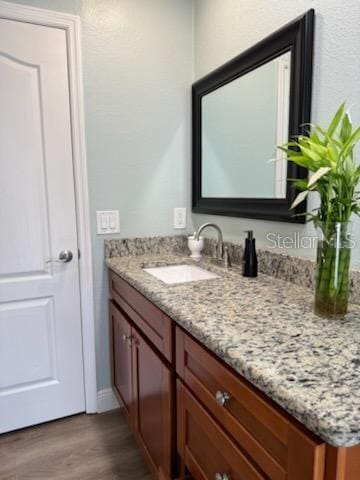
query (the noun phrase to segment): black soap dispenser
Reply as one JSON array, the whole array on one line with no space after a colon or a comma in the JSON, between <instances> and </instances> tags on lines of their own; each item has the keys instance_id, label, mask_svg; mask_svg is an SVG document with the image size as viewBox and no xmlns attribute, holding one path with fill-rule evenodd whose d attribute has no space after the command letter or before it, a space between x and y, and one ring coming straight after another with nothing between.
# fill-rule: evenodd
<instances>
[{"instance_id":1,"label":"black soap dispenser","mask_svg":"<svg viewBox=\"0 0 360 480\"><path fill-rule=\"evenodd\" d=\"M248 277L257 277L257 257L256 253L255 240L253 237L253 233L252 229L247 231L248 236L245 241L245 245L243 261L243 276Z\"/></svg>"}]
</instances>

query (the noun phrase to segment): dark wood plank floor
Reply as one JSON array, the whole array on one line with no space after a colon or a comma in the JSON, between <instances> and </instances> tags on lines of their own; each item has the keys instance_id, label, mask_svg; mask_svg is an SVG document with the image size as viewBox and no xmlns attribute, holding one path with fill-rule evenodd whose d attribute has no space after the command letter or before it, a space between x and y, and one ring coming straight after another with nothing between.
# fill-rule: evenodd
<instances>
[{"instance_id":1,"label":"dark wood plank floor","mask_svg":"<svg viewBox=\"0 0 360 480\"><path fill-rule=\"evenodd\" d=\"M117 410L98 415L79 415L22 430L7 434L0 435L0 480L153 480L143 460L141 454L121 413Z\"/></svg>"}]
</instances>

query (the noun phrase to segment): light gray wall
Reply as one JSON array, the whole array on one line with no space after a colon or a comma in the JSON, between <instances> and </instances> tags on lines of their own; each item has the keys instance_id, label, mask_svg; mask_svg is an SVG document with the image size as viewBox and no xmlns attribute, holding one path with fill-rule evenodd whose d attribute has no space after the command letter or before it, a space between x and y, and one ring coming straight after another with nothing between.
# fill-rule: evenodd
<instances>
[{"instance_id":1,"label":"light gray wall","mask_svg":"<svg viewBox=\"0 0 360 480\"><path fill-rule=\"evenodd\" d=\"M92 228L98 390L110 386L109 373L107 302L106 276L103 261L103 236L96 236L95 210L120 209L121 237L169 234L179 232L173 230L173 207L185 206L190 208L190 88L193 76L193 0L13 0L14 2L76 14L81 16L82 29L87 150Z\"/></svg>"},{"instance_id":2,"label":"light gray wall","mask_svg":"<svg viewBox=\"0 0 360 480\"><path fill-rule=\"evenodd\" d=\"M119 209L121 217L121 237L175 233L172 227L172 209L176 206L190 206L190 85L193 80L193 27L195 27L195 77L200 77L239 53L312 6L317 13L313 108L313 121L326 122L340 102L346 99L352 107L353 119L360 122L360 57L358 53L360 4L357 0L300 0L292 2L285 0L13 0L17 2L81 15L82 22L86 122L93 251L98 389L107 388L109 384L106 277L103 265L103 238L95 234L95 210L100 209ZM261 221L194 215L193 219L197 225L208 219L216 220L224 230L226 239L241 240L243 229L254 228L259 244L263 244L266 232L277 231L286 234L308 231L309 227ZM360 253L356 251L354 257L355 263L360 263ZM195 1L195 22L193 26L193 9ZM354 231L360 233L358 221Z\"/></svg>"},{"instance_id":3,"label":"light gray wall","mask_svg":"<svg viewBox=\"0 0 360 480\"><path fill-rule=\"evenodd\" d=\"M356 0L300 0L296 2L287 0L195 0L195 79L200 78L304 12L311 8L315 9L316 23L312 113L312 122L326 124L341 102L346 100L350 106L354 123L360 123L360 56L358 52L360 38L359 34L360 2ZM192 219L197 226L206 221L217 221L224 231L225 238L241 242L244 237L243 230L254 229L258 245L270 246L265 239L267 232L277 232L283 235L292 235L296 232L303 234L314 234L311 226L295 226L291 224L195 214ZM297 255L314 257L314 250L293 249L286 252ZM358 246L353 253L353 265L360 265L360 250ZM353 231L358 238L360 234L360 222L356 219L353 226ZM310 202L309 208L314 208L316 200Z\"/></svg>"}]
</instances>

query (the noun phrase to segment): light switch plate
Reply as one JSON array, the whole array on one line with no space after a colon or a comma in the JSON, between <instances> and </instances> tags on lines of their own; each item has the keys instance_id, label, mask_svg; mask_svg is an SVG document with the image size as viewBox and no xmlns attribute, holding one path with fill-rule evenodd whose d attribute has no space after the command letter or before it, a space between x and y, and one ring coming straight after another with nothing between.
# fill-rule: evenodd
<instances>
[{"instance_id":1,"label":"light switch plate","mask_svg":"<svg viewBox=\"0 0 360 480\"><path fill-rule=\"evenodd\" d=\"M174 229L185 229L186 227L186 208L182 207L177 207L179 208L174 208Z\"/></svg>"},{"instance_id":2,"label":"light switch plate","mask_svg":"<svg viewBox=\"0 0 360 480\"><path fill-rule=\"evenodd\" d=\"M120 225L119 210L113 210L109 211L96 211L97 219L97 234L107 234L120 233Z\"/></svg>"}]
</instances>

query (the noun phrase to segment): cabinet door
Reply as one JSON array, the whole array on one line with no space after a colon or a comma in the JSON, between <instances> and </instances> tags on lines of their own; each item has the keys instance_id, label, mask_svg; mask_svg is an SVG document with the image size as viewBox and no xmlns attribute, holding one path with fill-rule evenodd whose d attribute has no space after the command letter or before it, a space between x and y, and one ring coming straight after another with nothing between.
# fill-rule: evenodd
<instances>
[{"instance_id":1,"label":"cabinet door","mask_svg":"<svg viewBox=\"0 0 360 480\"><path fill-rule=\"evenodd\" d=\"M116 306L111 301L109 306L110 322L111 345L112 359L112 383L115 392L123 404L128 417L130 418L130 414L132 398L132 393L131 364L132 360L131 355L131 328L130 324L126 318Z\"/></svg>"},{"instance_id":2,"label":"cabinet door","mask_svg":"<svg viewBox=\"0 0 360 480\"><path fill-rule=\"evenodd\" d=\"M183 464L189 471L194 480L211 480L215 479L232 480L264 480L269 478L258 471L249 458L233 441L228 435L215 421L179 380L177 386L178 399L177 406L177 419L178 423L177 434L178 438L177 442L178 452Z\"/></svg>"},{"instance_id":3,"label":"cabinet door","mask_svg":"<svg viewBox=\"0 0 360 480\"><path fill-rule=\"evenodd\" d=\"M159 478L171 478L172 468L172 448L173 440L172 436L173 428L172 419L173 397L172 372L165 364L161 358L134 328L132 333L133 371L134 420L137 437L155 474Z\"/></svg>"}]
</instances>

